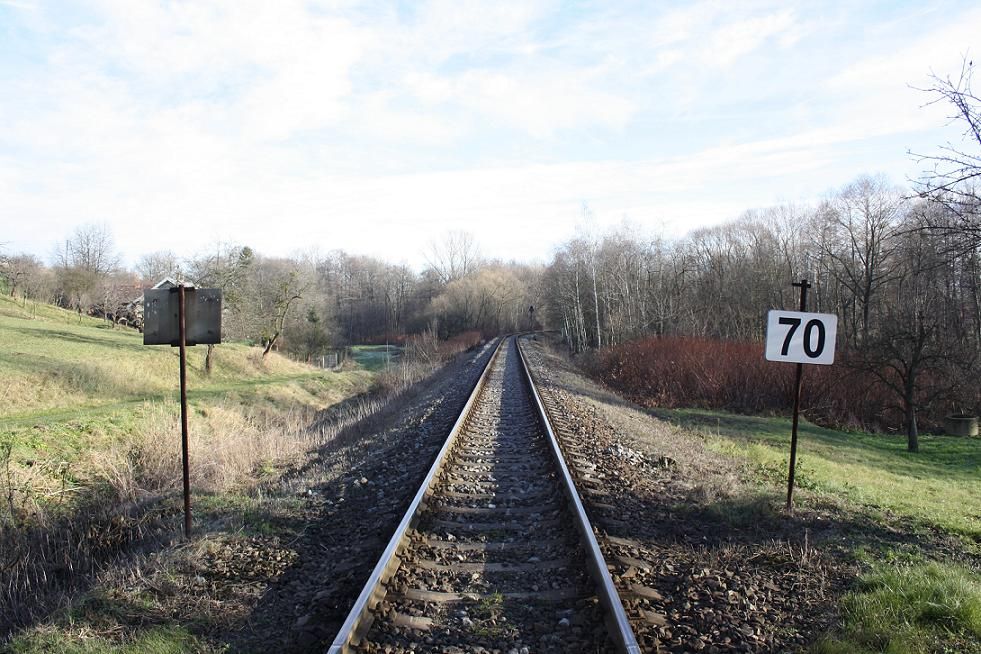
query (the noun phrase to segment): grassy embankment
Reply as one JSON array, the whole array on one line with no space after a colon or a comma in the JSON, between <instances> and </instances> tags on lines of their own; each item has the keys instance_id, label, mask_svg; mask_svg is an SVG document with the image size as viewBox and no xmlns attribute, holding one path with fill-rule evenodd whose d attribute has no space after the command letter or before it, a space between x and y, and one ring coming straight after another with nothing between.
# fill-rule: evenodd
<instances>
[{"instance_id":1,"label":"grassy embankment","mask_svg":"<svg viewBox=\"0 0 981 654\"><path fill-rule=\"evenodd\" d=\"M0 451L10 457L12 477L20 477L13 509L36 510L57 499L59 504L113 465L107 452L128 448L135 442L177 452L178 365L176 348L143 346L141 334L50 306L26 307L6 296L0 300ZM224 344L216 348L212 375L204 375L205 346L189 348L188 378L193 448L215 463L215 454L228 454L224 470L216 470L206 485L214 486L230 482L229 475L248 475L251 469L228 470L233 461L241 468L273 464L278 455L287 455L294 449L263 441L258 432L304 419L313 412L368 388L372 375L363 371L325 373L272 354L263 361L255 348L239 344Z\"/></svg>"},{"instance_id":2,"label":"grassy embankment","mask_svg":"<svg viewBox=\"0 0 981 654\"><path fill-rule=\"evenodd\" d=\"M0 301L0 444L10 447L11 462L21 470L55 468L60 485L86 476L90 457L149 433L164 436L176 448L180 431L174 433L178 409L178 364L176 348L142 346L142 336L133 330L109 327L105 322L42 304L35 311L6 296ZM216 439L241 436L242 426L324 408L369 387L372 375L364 371L323 372L272 354L262 361L257 349L239 344L223 344L215 349L212 375L204 375L205 346L188 348L188 378L192 439L202 446Z\"/></svg>"},{"instance_id":3,"label":"grassy embankment","mask_svg":"<svg viewBox=\"0 0 981 654\"><path fill-rule=\"evenodd\" d=\"M46 607L61 606L72 587L50 569L96 570L80 557L103 557L105 547L86 535L88 521L135 501L162 498L176 510L180 485L178 367L177 348L143 346L141 334L47 305L25 304L0 296L0 558L3 586L0 598L0 628L44 614ZM376 375L365 370L321 371L272 354L263 361L257 348L231 343L216 347L212 374L204 374L205 346L190 348L188 366L192 485L198 529L247 529L257 501L253 490L287 464L302 458L325 437L307 428L317 411L370 388ZM95 638L77 642L42 630L9 643L17 651L116 651L115 644ZM165 630L143 634L120 651L184 651L186 632ZM143 531L138 520L118 523L134 530L112 541L121 544ZM105 524L94 532L111 539ZM49 636L59 642L48 647L41 643ZM42 579L61 579L51 588Z\"/></svg>"},{"instance_id":4,"label":"grassy embankment","mask_svg":"<svg viewBox=\"0 0 981 654\"><path fill-rule=\"evenodd\" d=\"M903 436L845 432L822 428L803 421L800 430L797 484L803 490L796 498L805 506L840 505L888 528L908 533L912 543L917 535L955 535L955 548L977 562L981 540L981 439L921 435L919 454L908 453ZM901 550L855 550L856 559L866 562L866 572L843 602L844 624L840 633L815 646L816 652L981 652L981 573L973 566L932 560L933 555L911 547ZM790 420L783 418L745 416L701 409L657 410L656 414L701 432L710 448L750 463L763 486L778 489L785 488L789 456Z\"/></svg>"}]
</instances>

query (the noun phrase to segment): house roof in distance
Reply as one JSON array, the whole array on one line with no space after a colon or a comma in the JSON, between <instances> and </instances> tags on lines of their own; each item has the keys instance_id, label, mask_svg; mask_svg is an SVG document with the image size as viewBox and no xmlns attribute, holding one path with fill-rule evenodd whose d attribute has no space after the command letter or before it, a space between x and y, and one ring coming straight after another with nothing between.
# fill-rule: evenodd
<instances>
[{"instance_id":1,"label":"house roof in distance","mask_svg":"<svg viewBox=\"0 0 981 654\"><path fill-rule=\"evenodd\" d=\"M152 286L151 289L163 289L174 288L178 286L178 282L170 277L165 277ZM184 284L185 288L195 288L195 286L192 282L185 281Z\"/></svg>"}]
</instances>

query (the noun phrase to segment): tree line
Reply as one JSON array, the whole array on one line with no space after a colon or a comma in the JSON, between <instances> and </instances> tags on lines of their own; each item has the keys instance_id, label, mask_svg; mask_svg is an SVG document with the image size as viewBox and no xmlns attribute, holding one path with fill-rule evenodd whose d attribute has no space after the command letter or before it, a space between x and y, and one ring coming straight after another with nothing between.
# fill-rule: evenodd
<instances>
[{"instance_id":1,"label":"tree line","mask_svg":"<svg viewBox=\"0 0 981 654\"><path fill-rule=\"evenodd\" d=\"M49 265L33 254L5 255L0 262L0 282L5 292L24 301L49 302L77 312L105 317L112 324L135 322L126 310L149 286L168 278L223 290L223 339L247 341L263 347L264 354L278 348L300 358L313 358L333 348L354 344L402 343L408 335L430 332L443 340L470 330L488 335L528 328L527 309L534 303L539 267L513 262L508 263L482 258L472 235L452 232L431 247L425 267L419 272L404 264L393 264L377 258L338 251L283 257L266 256L246 245L216 244L211 251L183 257L169 250L145 254L131 267L123 266L108 226L83 224L56 248Z\"/></svg>"},{"instance_id":2,"label":"tree line","mask_svg":"<svg viewBox=\"0 0 981 654\"><path fill-rule=\"evenodd\" d=\"M123 268L106 227L81 226L57 249L50 266L31 255L7 256L1 269L7 292L24 298L50 301L72 309L116 319L126 303L140 296L141 288L166 277L180 276L200 286L221 288L224 298L223 338L253 342L267 353L275 348L309 360L335 347L365 343L402 343L407 336L426 332L443 339L473 330L486 336L544 326L559 330L573 353L615 346L653 335L758 342L763 338L768 309L797 307L797 291L790 282L806 278L812 285L809 310L839 315L838 352L843 366L873 376L900 408L912 449L916 447L919 411L978 410L976 379L981 367L981 264L977 234L966 228L963 200L957 207L893 186L883 176L860 176L811 206L787 205L748 211L737 219L671 240L624 226L599 236L577 236L559 246L547 266L485 260L469 234L450 234L432 247L423 270L339 251L290 257L267 257L247 246L220 244L210 251L183 258L169 251L143 255L131 271Z\"/></svg>"},{"instance_id":3,"label":"tree line","mask_svg":"<svg viewBox=\"0 0 981 654\"><path fill-rule=\"evenodd\" d=\"M807 278L812 285L808 310L839 315L838 350L846 365L874 374L902 406L907 432L915 448L917 408L936 400L974 410L978 403L976 380L981 342L981 264L977 244L965 233L952 228L959 219L940 204L909 196L880 177L862 176L814 206L789 205L747 212L735 221L693 231L685 238L669 241L622 228L597 238L578 237L561 246L542 278L549 323L558 326L573 353L613 346L652 335L760 342L764 337L767 311L774 308L797 309L798 291L790 282Z\"/></svg>"},{"instance_id":4,"label":"tree line","mask_svg":"<svg viewBox=\"0 0 981 654\"><path fill-rule=\"evenodd\" d=\"M283 258L265 256L246 246L218 244L213 251L183 258L169 251L143 255L133 269L124 268L106 227L81 226L57 250L49 266L30 253L5 257L0 269L7 293L117 320L126 304L139 297L142 288L166 277L182 277L200 286L221 288L224 298L223 338L253 342L267 353L276 347L306 360L345 344L403 342L408 335L427 332L444 339L471 330L491 335L543 326L559 329L572 353L615 346L648 336L687 336L736 341L762 341L769 308L796 308L797 291L789 283L806 278L812 285L809 310L839 315L838 348L843 365L872 374L901 407L911 447L916 448L917 414L924 406L976 411L981 333L981 264L977 234L964 227L966 212L895 187L881 176L861 176L812 206L788 205L749 211L733 221L697 230L674 241L624 226L597 237L579 236L559 246L547 267L484 260L469 235L453 234L434 246L427 266L419 273L407 266L340 251Z\"/></svg>"},{"instance_id":5,"label":"tree line","mask_svg":"<svg viewBox=\"0 0 981 654\"><path fill-rule=\"evenodd\" d=\"M838 314L839 349L846 368L865 375L886 390L901 411L910 450L918 450L918 412L978 411L981 406L976 380L981 369L981 195L977 192L981 169L981 100L970 90L974 64L966 59L958 77L933 77L927 94L952 108L951 121L964 127L962 145L946 144L936 154L912 155L926 168L910 190L896 187L882 176L862 175L813 205L787 205L748 211L733 221L695 231L674 242L621 227L600 237L579 236L560 247L543 276L543 294L548 300L547 322L558 327L572 352L604 348L648 336L692 336L723 340L762 341L766 312L773 308L797 309L797 291L790 282L806 278L813 285L809 310Z\"/></svg>"}]
</instances>

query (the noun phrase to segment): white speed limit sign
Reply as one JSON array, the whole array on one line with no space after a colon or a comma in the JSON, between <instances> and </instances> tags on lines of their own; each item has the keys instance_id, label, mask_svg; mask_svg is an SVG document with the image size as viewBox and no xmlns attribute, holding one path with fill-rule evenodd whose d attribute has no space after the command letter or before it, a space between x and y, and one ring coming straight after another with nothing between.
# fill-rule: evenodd
<instances>
[{"instance_id":1,"label":"white speed limit sign","mask_svg":"<svg viewBox=\"0 0 981 654\"><path fill-rule=\"evenodd\" d=\"M833 365L837 324L837 316L833 314L772 310L768 314L765 359L772 361L829 365Z\"/></svg>"}]
</instances>

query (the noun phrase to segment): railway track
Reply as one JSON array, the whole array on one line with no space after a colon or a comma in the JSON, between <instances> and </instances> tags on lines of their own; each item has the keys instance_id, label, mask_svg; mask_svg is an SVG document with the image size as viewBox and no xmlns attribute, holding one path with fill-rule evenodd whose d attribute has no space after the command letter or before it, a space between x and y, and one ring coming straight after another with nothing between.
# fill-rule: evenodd
<instances>
[{"instance_id":1,"label":"railway track","mask_svg":"<svg viewBox=\"0 0 981 654\"><path fill-rule=\"evenodd\" d=\"M536 390L533 386L515 338L504 339L489 363L419 490L329 650L330 654L346 652L415 652L527 654L531 652L640 652Z\"/></svg>"}]
</instances>

